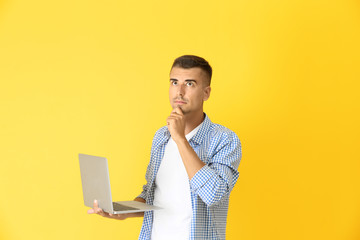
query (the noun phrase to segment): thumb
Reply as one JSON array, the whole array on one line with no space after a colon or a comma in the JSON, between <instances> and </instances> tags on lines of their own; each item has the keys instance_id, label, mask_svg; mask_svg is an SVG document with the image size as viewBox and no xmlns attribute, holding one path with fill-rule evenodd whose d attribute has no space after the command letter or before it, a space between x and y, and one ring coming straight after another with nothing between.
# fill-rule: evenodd
<instances>
[{"instance_id":1,"label":"thumb","mask_svg":"<svg viewBox=\"0 0 360 240\"><path fill-rule=\"evenodd\" d=\"M95 208L93 209L98 208L98 201L95 199L93 203L93 208Z\"/></svg>"}]
</instances>

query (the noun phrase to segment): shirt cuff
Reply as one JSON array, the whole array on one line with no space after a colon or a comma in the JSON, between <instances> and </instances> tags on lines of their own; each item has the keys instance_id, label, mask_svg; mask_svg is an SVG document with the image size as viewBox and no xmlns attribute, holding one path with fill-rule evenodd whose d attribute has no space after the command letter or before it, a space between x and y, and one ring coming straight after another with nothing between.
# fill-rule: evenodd
<instances>
[{"instance_id":1,"label":"shirt cuff","mask_svg":"<svg viewBox=\"0 0 360 240\"><path fill-rule=\"evenodd\" d=\"M190 181L191 190L194 192L195 192L200 188L205 185L214 174L215 174L213 170L207 165L205 165L198 171L196 173Z\"/></svg>"},{"instance_id":2,"label":"shirt cuff","mask_svg":"<svg viewBox=\"0 0 360 240\"><path fill-rule=\"evenodd\" d=\"M146 200L146 195L143 191L141 194L136 197L137 198L141 198L145 200Z\"/></svg>"}]
</instances>

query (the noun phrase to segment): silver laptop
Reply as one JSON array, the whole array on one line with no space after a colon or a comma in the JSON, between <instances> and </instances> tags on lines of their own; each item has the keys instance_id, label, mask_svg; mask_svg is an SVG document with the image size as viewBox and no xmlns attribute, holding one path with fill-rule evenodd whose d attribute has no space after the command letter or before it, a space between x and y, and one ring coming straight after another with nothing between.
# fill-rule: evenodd
<instances>
[{"instance_id":1,"label":"silver laptop","mask_svg":"<svg viewBox=\"0 0 360 240\"><path fill-rule=\"evenodd\" d=\"M83 154L79 154L79 159L83 192L84 204L89 207L93 208L94 200L98 200L99 208L108 213L116 214L137 212L141 212L159 209L161 208L155 206L136 201L130 201L112 202L111 190L110 185L108 166L107 159L103 157L100 157Z\"/></svg>"}]
</instances>

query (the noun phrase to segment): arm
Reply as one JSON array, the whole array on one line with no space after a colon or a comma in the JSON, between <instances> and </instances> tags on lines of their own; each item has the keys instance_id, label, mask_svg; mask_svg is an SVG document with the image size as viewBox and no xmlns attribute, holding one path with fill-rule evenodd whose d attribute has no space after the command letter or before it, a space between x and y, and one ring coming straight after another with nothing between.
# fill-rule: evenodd
<instances>
[{"instance_id":1,"label":"arm","mask_svg":"<svg viewBox=\"0 0 360 240\"><path fill-rule=\"evenodd\" d=\"M205 166L205 163L201 161L196 153L190 145L188 141L187 141L185 137L184 139L178 140L177 145L183 162L188 175L189 179L192 179L195 174L204 166Z\"/></svg>"},{"instance_id":2,"label":"arm","mask_svg":"<svg viewBox=\"0 0 360 240\"><path fill-rule=\"evenodd\" d=\"M209 150L211 154L206 164L201 161L186 139L184 129L185 124L183 115L180 109L174 109L173 111L167 120L169 130L173 139L177 145L190 181L190 189L201 198L206 205L210 206L218 203L225 197L229 195L235 184L239 175L237 169L240 162L241 154L241 144L236 134L230 131L220 132L221 133L212 139L213 143Z\"/></svg>"},{"instance_id":3,"label":"arm","mask_svg":"<svg viewBox=\"0 0 360 240\"><path fill-rule=\"evenodd\" d=\"M235 133L231 132L225 132L215 143L216 147L212 147L210 150L211 155L208 163L197 172L190 181L190 189L201 198L206 205L211 206L220 203L223 198L229 196L239 176L237 169L239 165L241 157L241 145L239 140Z\"/></svg>"},{"instance_id":4,"label":"arm","mask_svg":"<svg viewBox=\"0 0 360 240\"><path fill-rule=\"evenodd\" d=\"M196 172L200 170L205 164L201 161L193 149L190 145L185 136L185 118L183 113L181 109L179 107L175 108L167 119L168 129L170 133L172 138L177 146L183 162L189 178L190 180L194 176Z\"/></svg>"}]
</instances>

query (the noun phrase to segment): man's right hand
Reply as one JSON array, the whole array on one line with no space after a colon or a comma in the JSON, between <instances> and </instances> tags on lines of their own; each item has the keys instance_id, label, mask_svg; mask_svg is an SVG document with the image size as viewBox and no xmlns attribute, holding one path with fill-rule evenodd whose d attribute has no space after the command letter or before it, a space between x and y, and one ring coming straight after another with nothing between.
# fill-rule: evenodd
<instances>
[{"instance_id":1,"label":"man's right hand","mask_svg":"<svg viewBox=\"0 0 360 240\"><path fill-rule=\"evenodd\" d=\"M97 200L94 200L94 203L93 208L88 210L87 213L90 214L97 214L101 216L113 219L122 220L124 220L130 217L143 217L145 213L141 212L134 213L118 214L112 214L105 212L100 208L99 208ZM140 198L136 198L135 201L144 202L146 201Z\"/></svg>"}]
</instances>

